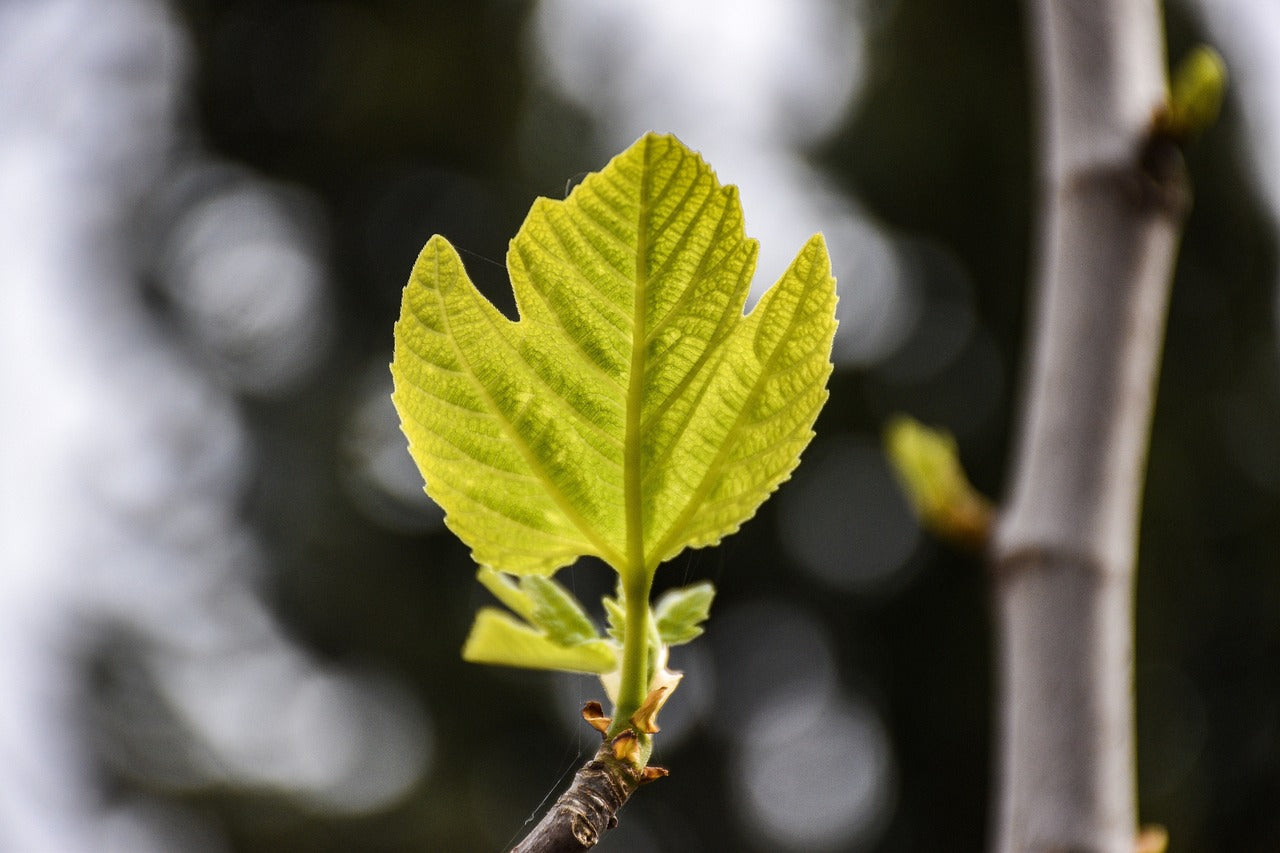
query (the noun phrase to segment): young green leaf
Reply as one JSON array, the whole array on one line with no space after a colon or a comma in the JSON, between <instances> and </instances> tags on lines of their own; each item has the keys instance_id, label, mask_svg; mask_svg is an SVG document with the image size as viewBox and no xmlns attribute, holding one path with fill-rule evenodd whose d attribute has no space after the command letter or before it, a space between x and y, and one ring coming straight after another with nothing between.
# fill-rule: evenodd
<instances>
[{"instance_id":1,"label":"young green leaf","mask_svg":"<svg viewBox=\"0 0 1280 853\"><path fill-rule=\"evenodd\" d=\"M481 608L463 648L462 659L475 663L496 664L516 667L602 674L615 670L618 664L616 647L608 641L596 639L568 646L555 642L545 634L521 622L507 613L493 608Z\"/></svg>"},{"instance_id":2,"label":"young green leaf","mask_svg":"<svg viewBox=\"0 0 1280 853\"><path fill-rule=\"evenodd\" d=\"M890 420L883 433L886 453L913 509L927 528L958 543L978 548L984 547L991 530L993 512L990 502L971 485L961 464L955 439L948 432L928 427L909 417L898 415Z\"/></svg>"},{"instance_id":3,"label":"young green leaf","mask_svg":"<svg viewBox=\"0 0 1280 853\"><path fill-rule=\"evenodd\" d=\"M701 623L707 619L715 592L712 583L703 582L694 585L669 591L655 604L654 617L661 642L669 646L687 643L703 633Z\"/></svg>"},{"instance_id":4,"label":"young green leaf","mask_svg":"<svg viewBox=\"0 0 1280 853\"><path fill-rule=\"evenodd\" d=\"M617 597L604 596L602 602L604 606L608 623L608 633L617 643L621 644L625 641L626 625L626 614L625 607L622 603L623 599L623 592L620 586Z\"/></svg>"},{"instance_id":5,"label":"young green leaf","mask_svg":"<svg viewBox=\"0 0 1280 853\"><path fill-rule=\"evenodd\" d=\"M1223 57L1208 45L1198 45L1183 58L1174 74L1165 122L1167 130L1185 139L1205 131L1217 120L1227 85L1227 70Z\"/></svg>"},{"instance_id":6,"label":"young green leaf","mask_svg":"<svg viewBox=\"0 0 1280 853\"><path fill-rule=\"evenodd\" d=\"M477 573L477 580L496 598L514 612L528 621L533 620L534 603L527 592L510 576L487 566L482 566Z\"/></svg>"},{"instance_id":7,"label":"young green leaf","mask_svg":"<svg viewBox=\"0 0 1280 853\"><path fill-rule=\"evenodd\" d=\"M577 600L565 589L553 580L537 575L522 576L518 579L485 565L478 571L477 578L496 598L525 620L543 631L555 642L561 645L573 645L598 636L595 626Z\"/></svg>"},{"instance_id":8,"label":"young green leaf","mask_svg":"<svg viewBox=\"0 0 1280 853\"><path fill-rule=\"evenodd\" d=\"M552 580L539 576L522 577L521 586L533 603L533 609L528 618L536 626L542 629L553 642L563 646L575 645L599 637L596 628L575 598L561 586Z\"/></svg>"},{"instance_id":9,"label":"young green leaf","mask_svg":"<svg viewBox=\"0 0 1280 853\"><path fill-rule=\"evenodd\" d=\"M414 267L395 332L394 397L413 456L452 530L469 545L477 562L511 573L545 575L585 554L600 556L625 578L643 576L687 546L707 546L735 531L794 469L827 392L836 293L822 236L813 237L748 317L742 313L755 265L756 242L745 238L736 188L721 186L707 164L673 137L649 134L588 178L565 201L538 200L510 246L507 262L521 319L504 318L472 285L455 250L440 236L431 237Z\"/></svg>"}]
</instances>

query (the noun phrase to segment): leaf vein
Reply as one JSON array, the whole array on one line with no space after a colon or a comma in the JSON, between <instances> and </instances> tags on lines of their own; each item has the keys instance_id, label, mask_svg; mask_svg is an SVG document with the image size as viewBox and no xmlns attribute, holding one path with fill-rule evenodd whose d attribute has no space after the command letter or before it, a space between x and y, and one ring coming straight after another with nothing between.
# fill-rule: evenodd
<instances>
[{"instance_id":1,"label":"leaf vein","mask_svg":"<svg viewBox=\"0 0 1280 853\"><path fill-rule=\"evenodd\" d=\"M607 461L612 461L595 446L578 427L588 426L594 434L616 445L621 445L620 439L606 431L599 425L579 411L524 360L503 335L499 333L495 336L515 356L507 363L520 369L546 391L548 401L554 403L558 411L566 416L569 423L574 426L575 432ZM473 370L461 370L457 372L466 377L481 389L496 410L496 402L481 383L476 378ZM408 352L428 365L435 366L437 363L421 355L411 348L406 348ZM465 360L465 356L451 339L455 351L461 360ZM414 382L414 385L436 397L433 392ZM500 423L505 423L503 416L498 412L494 412ZM492 318L486 317L486 321L493 328ZM415 310L415 316L419 316Z\"/></svg>"},{"instance_id":2,"label":"leaf vein","mask_svg":"<svg viewBox=\"0 0 1280 853\"><path fill-rule=\"evenodd\" d=\"M528 465L537 476L545 490L570 523L577 527L596 549L598 555L607 560L617 559L617 553L581 515L560 488L545 470L541 461L519 432L502 416L495 400L489 390L478 378L472 368L469 375L483 396L488 399L503 429L525 457ZM496 338L514 353L509 341L496 327L491 317L479 305L481 314L494 332ZM435 292L440 303L442 321L450 328L449 313L441 292L437 288ZM470 361L450 333L450 340L460 361L470 367ZM440 281L439 258L438 253L436 257L436 280ZM529 374L537 375L530 369ZM476 293L470 297L475 300Z\"/></svg>"},{"instance_id":3,"label":"leaf vein","mask_svg":"<svg viewBox=\"0 0 1280 853\"><path fill-rule=\"evenodd\" d=\"M756 379L736 418L726 434L719 451L685 506L655 550L653 558L659 558L687 533L686 529L696 516L703 501L721 472L723 464L734 444L733 439L743 424L745 416L768 380L774 360L800 320L803 304L798 304L793 309L785 330L764 362ZM768 307L760 304L757 309Z\"/></svg>"}]
</instances>

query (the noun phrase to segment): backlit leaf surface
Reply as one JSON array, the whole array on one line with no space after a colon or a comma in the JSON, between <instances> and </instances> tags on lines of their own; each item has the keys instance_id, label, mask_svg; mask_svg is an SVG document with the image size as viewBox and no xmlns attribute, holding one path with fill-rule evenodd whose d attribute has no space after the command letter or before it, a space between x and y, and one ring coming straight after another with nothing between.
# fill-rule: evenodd
<instances>
[{"instance_id":1,"label":"backlit leaf surface","mask_svg":"<svg viewBox=\"0 0 1280 853\"><path fill-rule=\"evenodd\" d=\"M414 266L395 333L395 401L412 454L449 525L470 547L477 562L516 574L548 574L586 554L599 556L624 575L650 570L688 546L708 546L735 531L794 469L827 392L836 292L824 241L815 235L748 316L742 314L757 256L756 242L745 237L736 187L721 187L708 164L673 137L649 134L584 181L563 202L539 198L510 246L507 261L520 318L509 321L474 288L454 248L441 236L432 236Z\"/></svg>"},{"instance_id":2,"label":"backlit leaf surface","mask_svg":"<svg viewBox=\"0 0 1280 853\"><path fill-rule=\"evenodd\" d=\"M654 618L660 641L667 645L679 645L689 642L704 633L701 625L708 617L715 591L711 583L703 582L695 585L667 591L654 607Z\"/></svg>"},{"instance_id":3,"label":"backlit leaf surface","mask_svg":"<svg viewBox=\"0 0 1280 853\"><path fill-rule=\"evenodd\" d=\"M616 647L608 641L597 639L566 646L556 642L545 634L502 611L492 608L482 608L477 615L462 652L463 659L473 663L494 664L525 668L557 670L600 674L614 671L617 666Z\"/></svg>"}]
</instances>

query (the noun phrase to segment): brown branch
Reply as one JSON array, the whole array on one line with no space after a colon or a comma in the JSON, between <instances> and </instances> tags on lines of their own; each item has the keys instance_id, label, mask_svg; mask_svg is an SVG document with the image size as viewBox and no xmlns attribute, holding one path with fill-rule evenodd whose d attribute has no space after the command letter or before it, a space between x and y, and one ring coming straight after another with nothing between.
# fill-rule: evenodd
<instances>
[{"instance_id":1,"label":"brown branch","mask_svg":"<svg viewBox=\"0 0 1280 853\"><path fill-rule=\"evenodd\" d=\"M604 741L593 757L576 774L570 787L562 794L525 839L514 848L510 853L575 853L593 848L607 831L617 825L617 813L640 785L666 775L665 769L641 766L636 733L628 729L615 737ZM599 705L592 702L584 711L585 717L594 706L598 711Z\"/></svg>"}]
</instances>

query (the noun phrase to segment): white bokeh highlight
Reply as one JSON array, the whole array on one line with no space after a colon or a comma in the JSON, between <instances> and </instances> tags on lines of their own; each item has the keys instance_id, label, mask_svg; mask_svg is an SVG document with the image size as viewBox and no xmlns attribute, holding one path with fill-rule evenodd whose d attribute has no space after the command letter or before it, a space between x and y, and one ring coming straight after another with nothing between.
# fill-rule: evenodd
<instances>
[{"instance_id":1,"label":"white bokeh highlight","mask_svg":"<svg viewBox=\"0 0 1280 853\"><path fill-rule=\"evenodd\" d=\"M1280 237L1280 98L1276 97L1280 89L1280 4L1270 0L1198 0L1194 4L1214 41L1214 45L1224 56L1229 76L1229 92L1240 104L1245 140L1245 154L1255 176L1254 187L1262 199ZM1280 299L1276 304L1276 322L1280 325Z\"/></svg>"},{"instance_id":2,"label":"white bokeh highlight","mask_svg":"<svg viewBox=\"0 0 1280 853\"><path fill-rule=\"evenodd\" d=\"M838 677L836 648L820 617L796 605L770 598L729 607L717 613L711 639L716 670L715 731L727 740L731 758L726 770L735 810L749 837L760 839L752 849L774 851L856 850L874 843L891 817L896 801L895 761L887 730L871 703Z\"/></svg>"},{"instance_id":3,"label":"white bokeh highlight","mask_svg":"<svg viewBox=\"0 0 1280 853\"><path fill-rule=\"evenodd\" d=\"M747 233L761 242L753 300L778 278L810 235L823 232L830 248L840 299L835 355L842 366L870 364L894 349L908 330L910 295L900 280L892 241L805 156L841 125L860 92L864 67L864 38L856 6L817 0L760 0L699 2L632 0L542 0L531 23L534 69L551 87L594 118L602 153L621 150L648 130L674 133L715 167L722 181L740 187Z\"/></svg>"},{"instance_id":4,"label":"white bokeh highlight","mask_svg":"<svg viewBox=\"0 0 1280 853\"><path fill-rule=\"evenodd\" d=\"M161 209L157 217L168 225L157 269L159 284L178 311L187 340L199 346L200 354L232 387L257 395L291 390L314 373L331 341L333 320L329 306L327 274L321 256L318 202L296 189L279 186L230 167L197 161L183 164L166 178L174 210Z\"/></svg>"},{"instance_id":5,"label":"white bokeh highlight","mask_svg":"<svg viewBox=\"0 0 1280 853\"><path fill-rule=\"evenodd\" d=\"M864 439L845 438L822 441L808 451L805 461L785 490L778 495L780 540L799 568L827 587L857 593L877 592L896 582L921 542L920 528L888 466L881 447Z\"/></svg>"},{"instance_id":6,"label":"white bokeh highlight","mask_svg":"<svg viewBox=\"0 0 1280 853\"><path fill-rule=\"evenodd\" d=\"M3 503L0 514L0 851L225 851L219 829L169 802L110 800L100 785L104 769L154 789L198 790L213 786L265 790L316 808L355 814L391 804L428 771L432 752L431 721L415 700L382 674L323 664L287 636L257 590L267 559L238 509L251 480L252 450L234 393L283 392L304 381L325 356L329 321L320 227L301 196L233 169L232 181L203 182L174 198L193 176L216 171L177 131L185 106L188 48L166 5L157 0L14 0L0 5L0 369ZM144 295L147 274L170 303L194 348L163 331ZM111 647L123 651L108 662L112 689L90 688L85 669Z\"/></svg>"},{"instance_id":7,"label":"white bokeh highlight","mask_svg":"<svg viewBox=\"0 0 1280 853\"><path fill-rule=\"evenodd\" d=\"M401 429L399 416L391 400L393 381L385 360L379 358L364 371L342 435L340 473L348 496L363 516L385 528L401 533L422 534L443 528L444 511L424 492L423 478L407 449L407 440Z\"/></svg>"},{"instance_id":8,"label":"white bokeh highlight","mask_svg":"<svg viewBox=\"0 0 1280 853\"><path fill-rule=\"evenodd\" d=\"M748 723L735 757L732 778L740 790L739 809L743 822L769 842L756 848L774 851L846 851L870 848L884 826L894 800L894 765L888 735L877 715L865 702L845 697L811 706L803 696L791 701L760 708Z\"/></svg>"}]
</instances>

